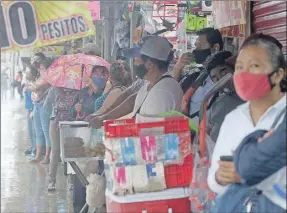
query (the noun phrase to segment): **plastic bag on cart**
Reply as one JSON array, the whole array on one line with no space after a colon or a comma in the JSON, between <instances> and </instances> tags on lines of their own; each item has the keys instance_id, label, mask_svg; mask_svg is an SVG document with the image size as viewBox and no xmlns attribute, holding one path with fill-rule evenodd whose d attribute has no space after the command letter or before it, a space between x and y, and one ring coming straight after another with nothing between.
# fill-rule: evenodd
<instances>
[{"instance_id":1,"label":"plastic bag on cart","mask_svg":"<svg viewBox=\"0 0 287 213\"><path fill-rule=\"evenodd\" d=\"M210 162L215 144L207 134L206 136L206 156L204 157L200 157L198 150L198 148L195 144L194 151L194 161L193 174L192 181L190 186L192 190L191 189L191 194L190 198L191 202L191 211L194 212L206 212L206 213L210 212L210 209L214 206L215 194L215 193L210 190L208 186L207 180L209 167L210 167Z\"/></svg>"},{"instance_id":2,"label":"plastic bag on cart","mask_svg":"<svg viewBox=\"0 0 287 213\"><path fill-rule=\"evenodd\" d=\"M84 175L86 177L90 175L90 174L94 174L99 173L99 161L94 159L88 159L86 160L82 160L78 162L77 163L78 166Z\"/></svg>"},{"instance_id":3,"label":"plastic bag on cart","mask_svg":"<svg viewBox=\"0 0 287 213\"><path fill-rule=\"evenodd\" d=\"M90 183L87 185L86 192L86 201L89 206L93 208L97 208L103 206L106 202L105 192L106 184L105 179L104 177L97 174L91 174L87 177L87 181Z\"/></svg>"}]
</instances>

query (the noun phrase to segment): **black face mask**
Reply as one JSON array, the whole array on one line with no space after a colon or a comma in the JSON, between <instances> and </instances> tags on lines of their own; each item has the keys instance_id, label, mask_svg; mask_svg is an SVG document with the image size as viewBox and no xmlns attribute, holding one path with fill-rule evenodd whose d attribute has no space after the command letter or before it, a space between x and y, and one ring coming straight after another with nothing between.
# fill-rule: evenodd
<instances>
[{"instance_id":1,"label":"black face mask","mask_svg":"<svg viewBox=\"0 0 287 213\"><path fill-rule=\"evenodd\" d=\"M141 65L136 65L134 66L135 70L135 73L138 78L143 79L145 75L146 75L148 71L145 66L144 64L139 64Z\"/></svg>"},{"instance_id":2,"label":"black face mask","mask_svg":"<svg viewBox=\"0 0 287 213\"><path fill-rule=\"evenodd\" d=\"M196 63L199 64L203 64L203 63L210 54L211 56L211 49L197 50L195 49L193 52L194 58Z\"/></svg>"}]
</instances>

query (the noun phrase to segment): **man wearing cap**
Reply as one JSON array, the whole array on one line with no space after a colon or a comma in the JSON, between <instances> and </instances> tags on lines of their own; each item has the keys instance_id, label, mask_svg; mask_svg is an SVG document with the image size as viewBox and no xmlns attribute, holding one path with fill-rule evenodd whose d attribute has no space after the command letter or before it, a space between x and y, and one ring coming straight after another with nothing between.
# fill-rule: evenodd
<instances>
[{"instance_id":1,"label":"man wearing cap","mask_svg":"<svg viewBox=\"0 0 287 213\"><path fill-rule=\"evenodd\" d=\"M135 68L134 66L135 73L138 79L128 88L124 92L115 102L112 106L103 113L99 115L96 114L88 117L88 119L92 128L100 128L102 125L104 120L113 119L117 119L130 113L134 117L136 113L153 115L170 110L180 110L180 105L183 94L179 84L170 76L167 73L169 63L172 59L173 54L172 49L172 44L165 38L157 36L147 36L142 38L142 39L136 47L123 50L124 56L128 58L135 58Z\"/></svg>"},{"instance_id":2,"label":"man wearing cap","mask_svg":"<svg viewBox=\"0 0 287 213\"><path fill-rule=\"evenodd\" d=\"M169 74L167 76L168 66L173 57L172 45L166 38L157 36L148 36L143 42L141 46L138 46L130 49L129 54L125 54L126 57L131 57L135 58L135 73L138 77L148 81L139 91L136 98L134 107L132 115L135 116L137 113L145 115L157 115L161 112L165 112L171 110L181 110L181 100L183 96L183 92L181 88L179 83L173 78Z\"/></svg>"}]
</instances>

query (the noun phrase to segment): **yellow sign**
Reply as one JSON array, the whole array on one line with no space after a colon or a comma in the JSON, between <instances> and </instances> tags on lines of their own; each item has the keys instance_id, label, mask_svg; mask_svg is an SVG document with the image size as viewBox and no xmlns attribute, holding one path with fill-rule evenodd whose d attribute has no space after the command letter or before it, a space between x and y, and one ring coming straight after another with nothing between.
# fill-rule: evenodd
<instances>
[{"instance_id":1,"label":"yellow sign","mask_svg":"<svg viewBox=\"0 0 287 213\"><path fill-rule=\"evenodd\" d=\"M95 29L92 20L91 14L88 5L88 1L2 1L0 9L0 27L1 37L0 41L1 47L1 51L10 50L15 50L23 48L37 47L44 46L88 36L95 34Z\"/></svg>"},{"instance_id":2,"label":"yellow sign","mask_svg":"<svg viewBox=\"0 0 287 213\"><path fill-rule=\"evenodd\" d=\"M206 27L207 26L207 22L206 17L197 16L192 14L187 13L185 16L186 20L186 30L191 31L197 31Z\"/></svg>"}]
</instances>

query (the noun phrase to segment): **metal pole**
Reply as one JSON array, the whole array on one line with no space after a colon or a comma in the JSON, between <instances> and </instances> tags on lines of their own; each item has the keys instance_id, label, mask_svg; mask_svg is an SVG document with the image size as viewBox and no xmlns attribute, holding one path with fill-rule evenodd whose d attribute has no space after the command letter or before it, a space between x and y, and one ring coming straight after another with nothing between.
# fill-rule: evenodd
<instances>
[{"instance_id":1,"label":"metal pole","mask_svg":"<svg viewBox=\"0 0 287 213\"><path fill-rule=\"evenodd\" d=\"M133 18L133 12L129 12L130 22L130 48L134 47L133 46L133 26L134 25L133 21L134 23ZM131 70L132 78L134 81L134 76L133 63L133 59L130 59L129 62Z\"/></svg>"},{"instance_id":2,"label":"metal pole","mask_svg":"<svg viewBox=\"0 0 287 213\"><path fill-rule=\"evenodd\" d=\"M12 83L15 79L15 56L16 52L14 51L12 51L10 55L11 57L10 56L11 60L11 64L12 76L11 75L12 79ZM15 99L15 89L13 86L12 93L12 98Z\"/></svg>"}]
</instances>

